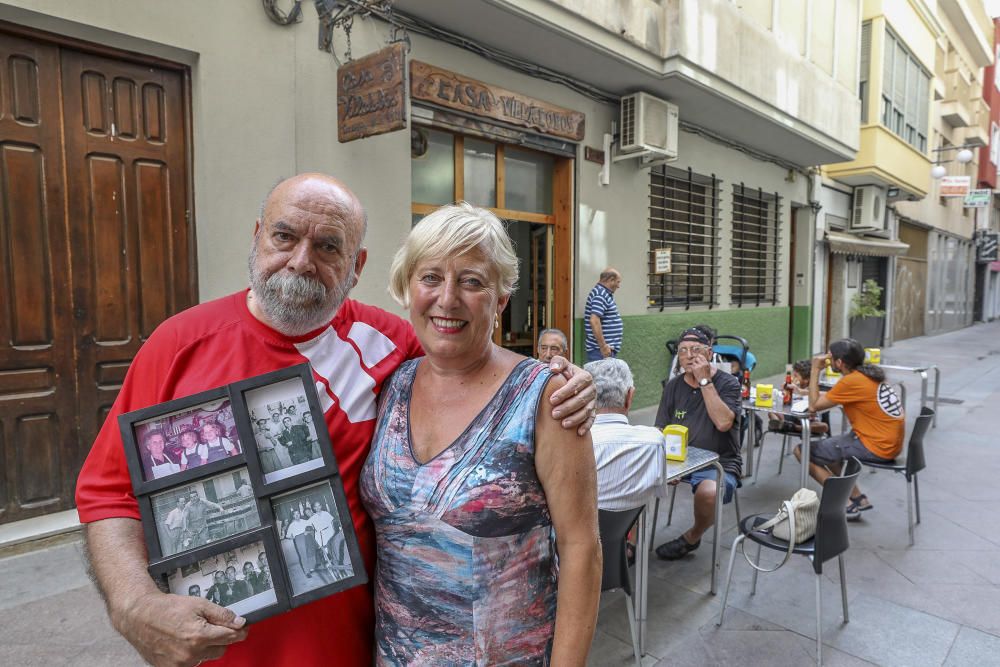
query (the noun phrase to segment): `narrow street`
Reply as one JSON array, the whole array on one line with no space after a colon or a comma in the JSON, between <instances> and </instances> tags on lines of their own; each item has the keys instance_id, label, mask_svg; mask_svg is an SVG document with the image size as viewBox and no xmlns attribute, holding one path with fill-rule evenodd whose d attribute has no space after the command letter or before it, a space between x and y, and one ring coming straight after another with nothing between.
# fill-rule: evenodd
<instances>
[{"instance_id":1,"label":"narrow street","mask_svg":"<svg viewBox=\"0 0 1000 667\"><path fill-rule=\"evenodd\" d=\"M902 476L865 469L860 483L876 507L850 526L851 547L846 556L851 623L842 626L836 566L826 571L823 609L826 665L986 665L1000 653L1000 518L992 507L1000 498L1000 488L995 482L1000 466L995 454L1000 438L991 414L1000 404L1000 321L938 336L907 340L883 351L887 364L937 363L943 371L938 425L926 437L928 467L920 476L922 522L916 529L916 545L907 547L905 484ZM722 596L708 596L710 546L707 542L686 560L670 563L652 561L646 665L803 665L814 659L814 587L811 569L804 558L794 557L778 572L760 577L757 596L749 596L750 567L738 558L725 626L715 628ZM101 600L86 576L79 533L0 559L0 627L4 627L0 664L21 667L139 665L143 662L109 626ZM777 476L779 441L773 434L767 439L757 484L747 478L739 494L743 513L771 512L797 488L797 465L788 457L782 476ZM605 594L590 663L601 666L630 664L631 648L622 594ZM690 517L691 496L683 485L679 491L671 528L662 511L656 538L657 544L674 536ZM892 375L907 383L909 423L919 408L919 382L915 375ZM722 576L735 530L735 516L729 505L724 513ZM652 421L652 410L642 410L635 419Z\"/></svg>"}]
</instances>

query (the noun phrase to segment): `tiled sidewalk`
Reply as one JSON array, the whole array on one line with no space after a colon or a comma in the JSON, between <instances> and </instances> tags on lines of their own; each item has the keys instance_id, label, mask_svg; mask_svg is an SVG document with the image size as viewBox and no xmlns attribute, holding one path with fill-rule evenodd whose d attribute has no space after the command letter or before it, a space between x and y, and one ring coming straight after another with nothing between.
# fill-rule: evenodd
<instances>
[{"instance_id":1,"label":"tiled sidewalk","mask_svg":"<svg viewBox=\"0 0 1000 667\"><path fill-rule=\"evenodd\" d=\"M920 476L922 523L916 528L915 547L907 545L905 481L901 475L864 468L859 483L876 507L850 526L851 550L845 555L851 623L841 624L840 593L835 560L823 573L824 663L830 665L1000 665L1000 514L995 509L1000 499L1000 321L938 336L905 341L883 351L884 362L903 365L932 361L942 368L941 398L950 399L940 405L938 423L925 439L928 468ZM812 569L806 559L795 556L776 573L760 575L756 596L749 595L751 569L738 554L725 626L715 627L722 596L708 596L710 544L704 542L698 551L680 562L652 561L647 652L643 665L804 665L815 660L815 596ZM766 441L758 484L745 480L740 493L741 510L745 513L772 512L797 489L799 466L792 456L786 459L782 476L777 475L780 440L772 435ZM594 666L633 664L623 596L605 594L590 664ZM690 525L692 495L683 485L678 492L672 528L661 511L656 544L670 539ZM905 380L908 391L908 429L919 410L919 379L913 374L891 373L891 380ZM726 506L721 569L724 577L735 529L735 512ZM643 409L634 414L634 423L651 423L655 409Z\"/></svg>"},{"instance_id":2,"label":"tiled sidewalk","mask_svg":"<svg viewBox=\"0 0 1000 667\"><path fill-rule=\"evenodd\" d=\"M851 623L843 627L835 565L824 577L824 658L827 665L997 665L1000 654L1000 514L994 510L1000 500L1000 424L1000 322L939 336L905 341L884 352L888 363L936 361L943 369L942 397L963 402L941 404L938 426L926 437L928 468L920 477L923 524L917 527L915 547L907 547L905 484L902 477L864 469L860 483L876 507L850 528L852 546L846 557ZM750 567L738 559L725 627L715 628L721 597L708 596L710 544L706 543L685 561L651 563L647 665L800 665L812 663L814 651L814 585L808 561L796 556L778 572L760 577L757 596L749 597ZM59 537L40 549L0 559L0 666L126 666L143 664L133 650L110 629L101 600L85 575L78 536ZM797 488L798 469L793 458L786 459L783 475L777 476L778 440L773 436L766 442L759 483L746 483L739 493L744 513L771 512ZM591 665L631 665L629 631L620 593L604 595ZM675 537L690 520L691 498L686 486L679 489L672 528L662 511L656 543ZM735 513L727 506L722 551L723 575L735 529ZM908 412L915 415L920 389L915 376L898 375L908 383ZM655 410L645 409L634 415L638 423L650 423Z\"/></svg>"}]
</instances>

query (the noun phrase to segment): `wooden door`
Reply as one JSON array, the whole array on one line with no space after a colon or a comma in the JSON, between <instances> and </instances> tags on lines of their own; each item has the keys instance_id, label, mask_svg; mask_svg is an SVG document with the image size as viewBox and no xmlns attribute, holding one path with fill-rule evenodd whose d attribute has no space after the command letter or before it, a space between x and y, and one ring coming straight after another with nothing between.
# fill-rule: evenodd
<instances>
[{"instance_id":1,"label":"wooden door","mask_svg":"<svg viewBox=\"0 0 1000 667\"><path fill-rule=\"evenodd\" d=\"M924 335L924 321L926 308L927 261L920 258L898 257L896 261L895 290L893 302L893 338L897 341Z\"/></svg>"},{"instance_id":2,"label":"wooden door","mask_svg":"<svg viewBox=\"0 0 1000 667\"><path fill-rule=\"evenodd\" d=\"M75 373L73 355L73 324L69 285L69 261L65 229L58 49L3 33L0 40L0 254L0 464L0 521L7 521L64 508L75 477Z\"/></svg>"},{"instance_id":3,"label":"wooden door","mask_svg":"<svg viewBox=\"0 0 1000 667\"><path fill-rule=\"evenodd\" d=\"M81 442L76 463L81 464L119 389L127 369L139 346L162 320L194 303L194 265L189 252L185 147L184 91L182 73L64 49L61 58L66 131L67 199L70 215L69 234L73 249L72 272L78 376L78 408Z\"/></svg>"},{"instance_id":4,"label":"wooden door","mask_svg":"<svg viewBox=\"0 0 1000 667\"><path fill-rule=\"evenodd\" d=\"M130 361L145 338L165 318L195 302L196 284L187 157L187 101L185 73L182 69L88 54L37 34L0 32L0 309L0 463L0 524L72 507L76 475L121 385Z\"/></svg>"}]
</instances>

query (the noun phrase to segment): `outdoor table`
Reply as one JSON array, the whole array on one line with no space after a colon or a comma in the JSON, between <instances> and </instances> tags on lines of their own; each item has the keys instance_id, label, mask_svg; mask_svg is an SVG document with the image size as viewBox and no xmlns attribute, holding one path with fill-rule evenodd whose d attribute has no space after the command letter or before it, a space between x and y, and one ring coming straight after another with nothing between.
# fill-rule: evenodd
<instances>
[{"instance_id":1,"label":"outdoor table","mask_svg":"<svg viewBox=\"0 0 1000 667\"><path fill-rule=\"evenodd\" d=\"M717 590L717 575L719 568L719 544L725 486L724 479L724 472L717 453L689 446L687 450L687 458L683 461L667 461L667 468L664 480L664 490L669 482L679 480L686 475L705 468L714 467L718 475L712 551L710 592L714 595ZM637 637L641 655L645 654L644 647L647 613L648 574L650 553L652 549L650 542L652 514L647 503L640 517L637 526L635 606L637 625Z\"/></svg>"},{"instance_id":2,"label":"outdoor table","mask_svg":"<svg viewBox=\"0 0 1000 667\"><path fill-rule=\"evenodd\" d=\"M934 384L933 403L934 415L932 421L932 427L936 428L939 398L940 376L940 368L935 364L926 364L914 366L909 366L885 364L878 364L882 369L917 373L921 379L921 408L926 407L928 398L928 371L934 371Z\"/></svg>"},{"instance_id":3,"label":"outdoor table","mask_svg":"<svg viewBox=\"0 0 1000 667\"><path fill-rule=\"evenodd\" d=\"M791 405L786 405L775 399L775 405L768 407L757 407L753 401L745 398L742 402L742 408L749 421L747 435L748 449L746 477L752 476L753 447L756 426L753 417L753 412L774 413L792 416L799 419L802 431L801 440L802 445L801 472L800 487L806 487L809 477L808 473L811 444L811 432L809 422L810 416L809 412L794 412ZM776 399L781 395L776 393Z\"/></svg>"}]
</instances>

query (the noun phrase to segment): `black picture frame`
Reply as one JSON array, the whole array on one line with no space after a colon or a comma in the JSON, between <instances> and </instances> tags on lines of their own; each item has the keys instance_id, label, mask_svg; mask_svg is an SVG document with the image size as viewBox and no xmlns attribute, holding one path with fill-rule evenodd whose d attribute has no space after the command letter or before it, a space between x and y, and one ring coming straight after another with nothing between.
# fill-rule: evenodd
<instances>
[{"instance_id":1,"label":"black picture frame","mask_svg":"<svg viewBox=\"0 0 1000 667\"><path fill-rule=\"evenodd\" d=\"M246 454L245 431L239 426L235 403L228 387L223 386L185 397L176 399L120 415L118 421L133 489L136 496L151 493L187 482L245 465ZM136 425L158 418L164 418L177 413L195 409L215 401L227 401L232 411L239 439L239 454L157 478L147 480L142 460L141 445L136 434Z\"/></svg>"},{"instance_id":2,"label":"black picture frame","mask_svg":"<svg viewBox=\"0 0 1000 667\"><path fill-rule=\"evenodd\" d=\"M254 486L260 496L269 496L299 487L308 482L340 474L319 400L314 383L311 367L307 362L275 371L228 385L232 396L233 413L239 432L248 434L243 443L246 461L254 480ZM313 467L288 476L272 480L267 479L269 474L262 465L261 452L247 399L249 393L296 380L302 384L301 396L305 398L312 424L311 434L314 438L319 457L308 460L317 462Z\"/></svg>"},{"instance_id":3,"label":"black picture frame","mask_svg":"<svg viewBox=\"0 0 1000 667\"><path fill-rule=\"evenodd\" d=\"M368 576L347 502L342 482L339 476L330 476L318 480L314 480L270 497L266 500L272 505L269 509L275 525L274 533L282 560L282 571L288 584L288 594L290 603L293 608L368 582ZM336 516L343 530L343 535L351 570L350 574L343 578L324 583L314 582L314 587L296 593L296 584L292 575L293 566L290 562L282 536L279 532L280 519L274 508L274 503L300 495L307 495L325 485L328 486L337 510ZM331 573L335 568L331 568L327 571ZM300 564L301 569L305 572L304 567Z\"/></svg>"},{"instance_id":4,"label":"black picture frame","mask_svg":"<svg viewBox=\"0 0 1000 667\"><path fill-rule=\"evenodd\" d=\"M152 577L169 589L170 573L182 578L193 577L203 585L206 572L197 573L201 563L262 541L276 599L265 607L241 614L253 622L367 582L368 576L310 365L305 363L121 415L119 422L129 472L139 509ZM177 446L189 424L173 422L188 419L186 413L207 405L203 412L223 414L223 420L208 418L237 440L238 454L215 439L222 433L209 433L198 442L210 449L198 455L218 454L221 446L229 454L224 458L147 480L137 426L162 418L151 429L160 429ZM295 466L288 443L295 444L300 464L308 442L309 464L282 478L266 480L247 394L261 389L265 409L270 409L268 388L273 386L280 399L278 406L296 405L299 428L292 439L290 427L284 427L282 444L289 448L285 469ZM275 500L300 496L303 500L322 487L322 506L302 532L332 536L314 541L312 551L318 585L304 589L289 578L291 570L273 510ZM222 508L192 514L193 494ZM192 414L191 425L203 424ZM300 548L308 546L305 540L297 541ZM194 452L188 437L187 452Z\"/></svg>"},{"instance_id":5,"label":"black picture frame","mask_svg":"<svg viewBox=\"0 0 1000 667\"><path fill-rule=\"evenodd\" d=\"M148 571L163 591L169 591L169 577L171 573L194 565L199 566L205 561L246 546L261 542L263 546L270 573L271 584L275 599L273 603L251 610L232 609L247 619L248 624L256 622L290 609L289 588L281 566L282 561L274 532L272 526L267 525L222 541L210 544L174 557L159 560L149 564Z\"/></svg>"}]
</instances>

